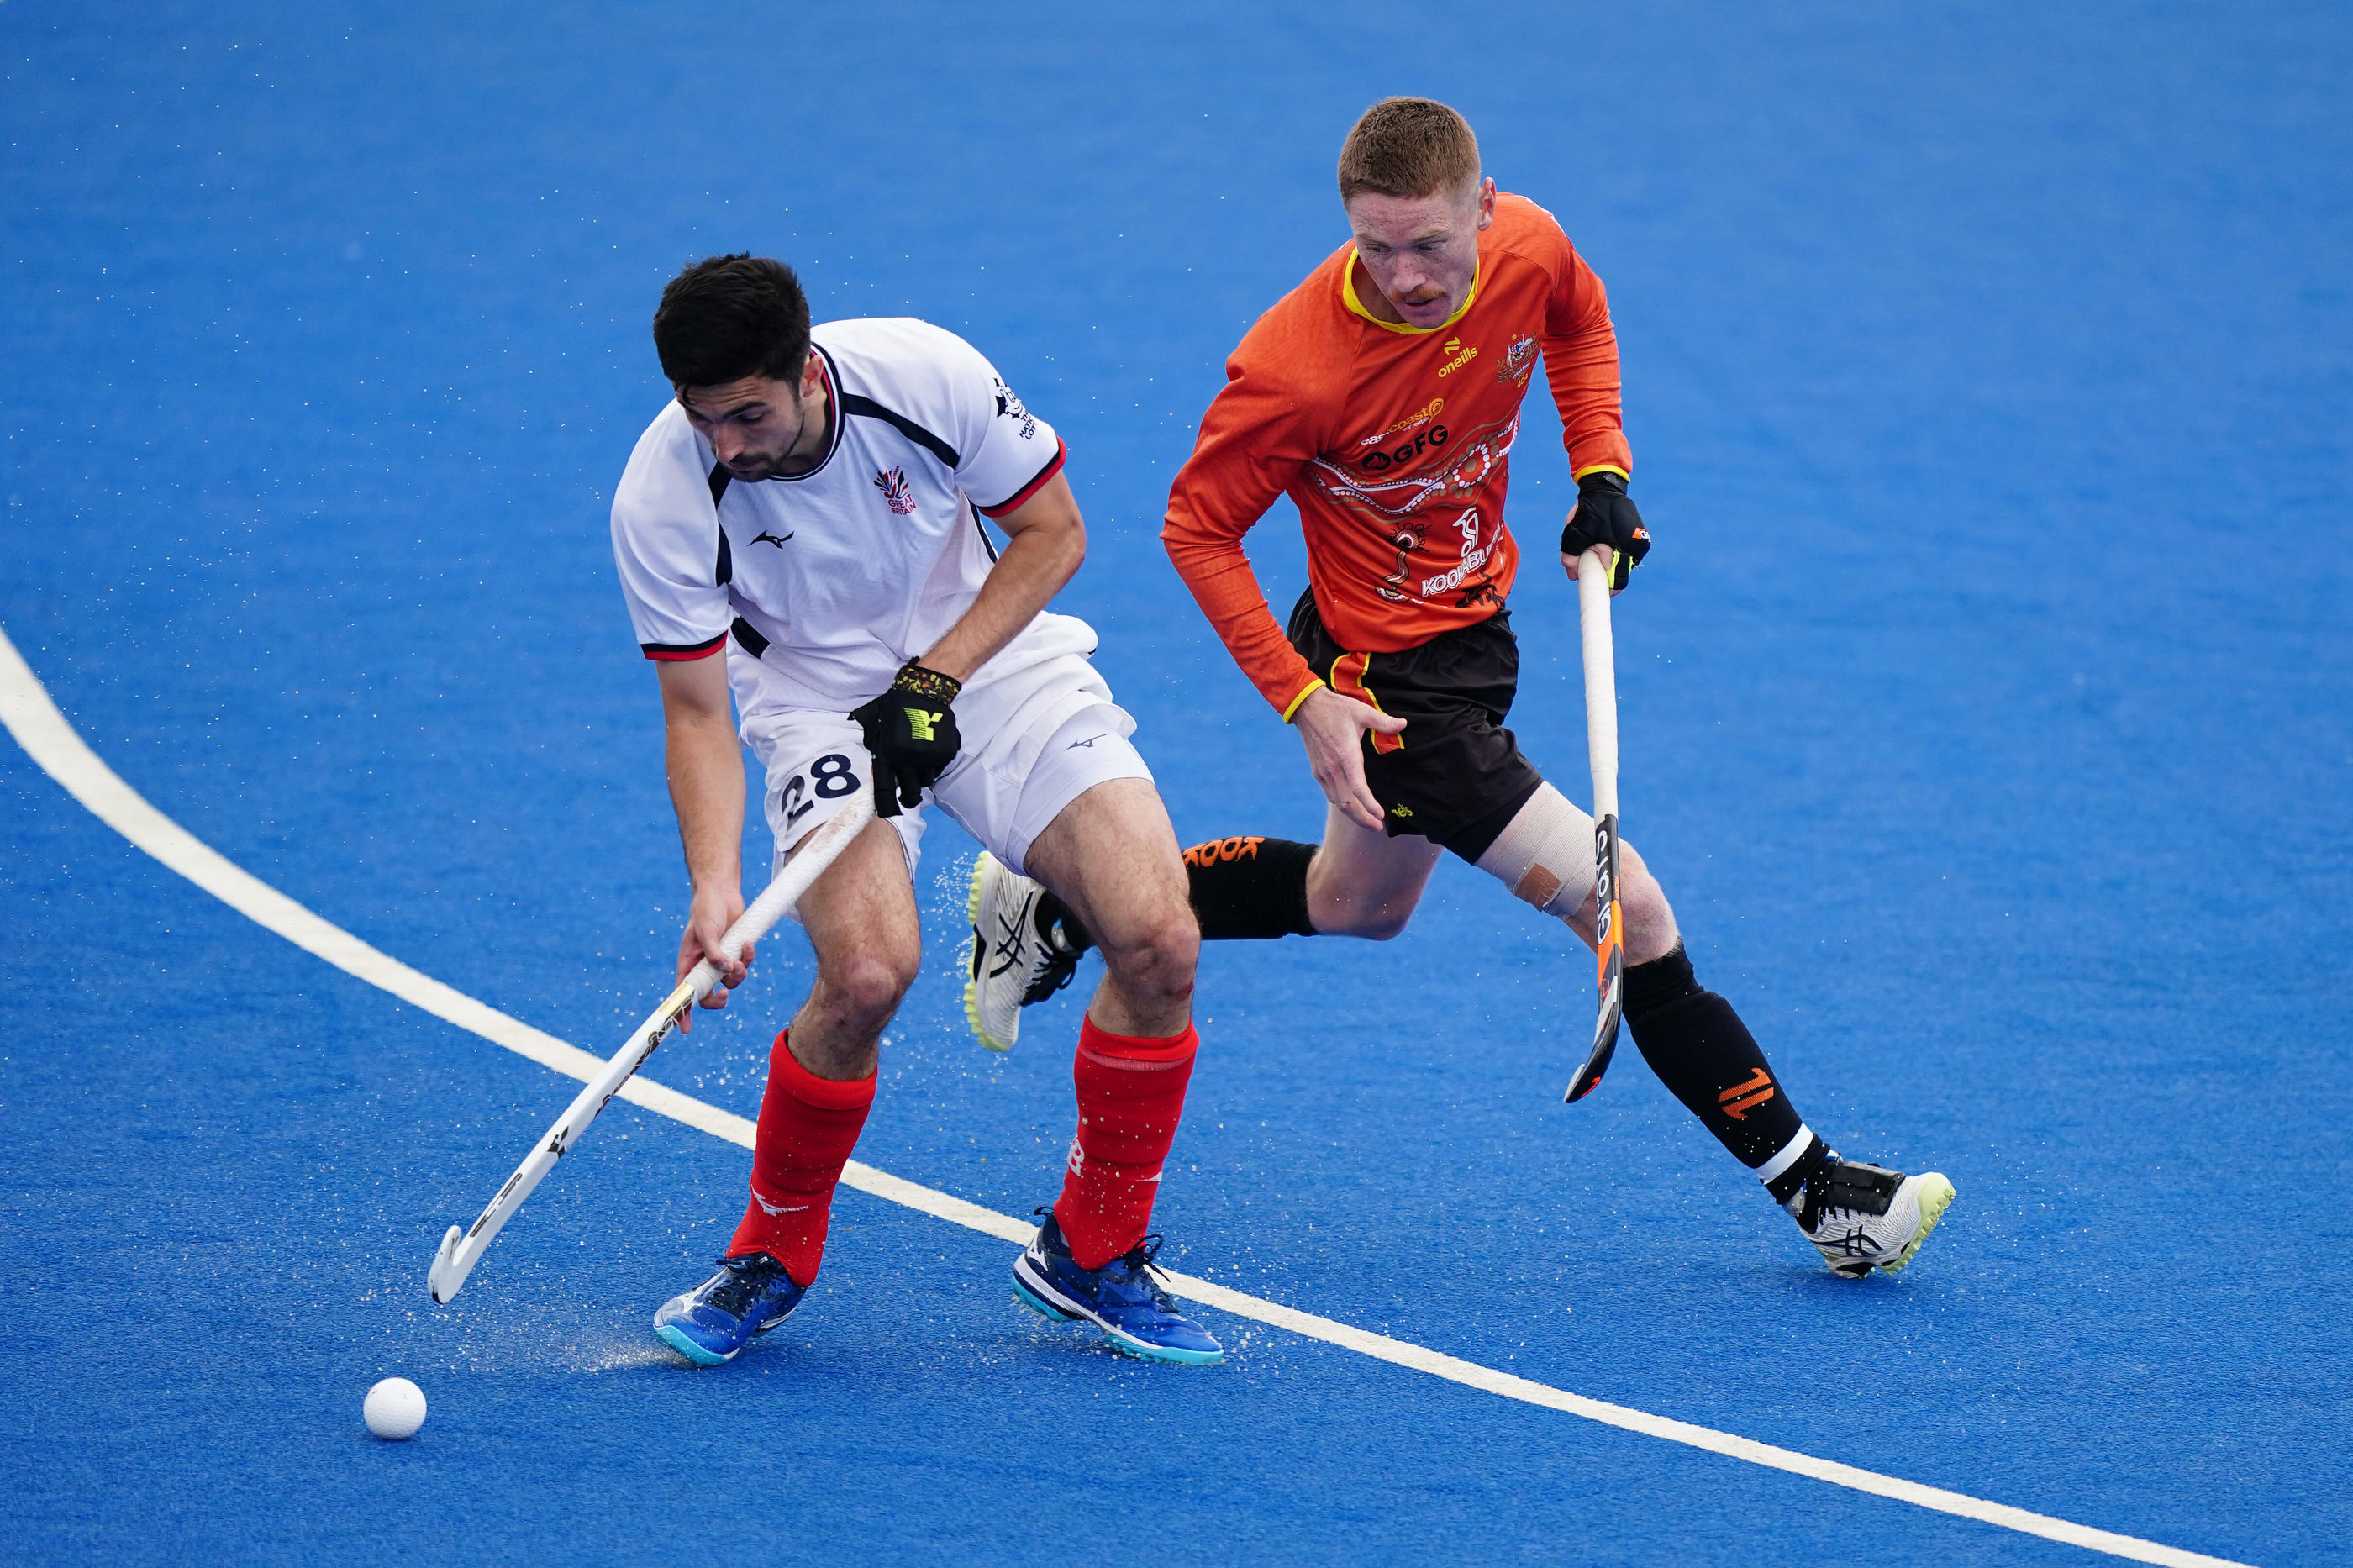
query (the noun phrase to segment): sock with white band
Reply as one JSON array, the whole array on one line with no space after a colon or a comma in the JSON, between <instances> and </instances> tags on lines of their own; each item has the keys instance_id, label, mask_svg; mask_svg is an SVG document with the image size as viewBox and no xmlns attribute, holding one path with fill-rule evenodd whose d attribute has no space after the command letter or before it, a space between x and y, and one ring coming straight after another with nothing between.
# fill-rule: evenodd
<instances>
[{"instance_id":1,"label":"sock with white band","mask_svg":"<svg viewBox=\"0 0 2353 1568\"><path fill-rule=\"evenodd\" d=\"M1805 1141L1812 1137L1730 1003L1699 985L1681 943L1666 955L1624 971L1624 1021L1652 1071L1744 1165L1759 1173L1770 1189L1801 1184L1819 1158ZM1766 1176L1766 1169L1787 1158L1787 1167Z\"/></svg>"},{"instance_id":2,"label":"sock with white band","mask_svg":"<svg viewBox=\"0 0 2353 1568\"><path fill-rule=\"evenodd\" d=\"M1755 1173L1778 1204L1796 1214L1806 1182L1823 1164L1837 1158L1833 1151L1801 1123L1797 1132L1780 1151Z\"/></svg>"}]
</instances>

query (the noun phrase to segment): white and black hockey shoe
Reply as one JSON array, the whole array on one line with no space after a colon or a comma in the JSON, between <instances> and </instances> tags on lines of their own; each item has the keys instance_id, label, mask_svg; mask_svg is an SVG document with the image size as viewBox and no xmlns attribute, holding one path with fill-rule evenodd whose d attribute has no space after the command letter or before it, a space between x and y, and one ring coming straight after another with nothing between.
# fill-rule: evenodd
<instances>
[{"instance_id":1,"label":"white and black hockey shoe","mask_svg":"<svg viewBox=\"0 0 2353 1568\"><path fill-rule=\"evenodd\" d=\"M1070 940L1067 910L1038 881L1016 874L984 850L972 872L967 910L974 933L964 1003L968 1022L979 1043L995 1051L1010 1050L1018 1038L1020 1008L1045 999L1070 984L1085 947Z\"/></svg>"},{"instance_id":2,"label":"white and black hockey shoe","mask_svg":"<svg viewBox=\"0 0 2353 1568\"><path fill-rule=\"evenodd\" d=\"M1845 1278L1862 1278L1875 1267L1892 1275L1910 1263L1957 1195L1947 1177L1934 1172L1911 1176L1866 1163L1843 1161L1833 1152L1785 1205L1834 1272Z\"/></svg>"}]
</instances>

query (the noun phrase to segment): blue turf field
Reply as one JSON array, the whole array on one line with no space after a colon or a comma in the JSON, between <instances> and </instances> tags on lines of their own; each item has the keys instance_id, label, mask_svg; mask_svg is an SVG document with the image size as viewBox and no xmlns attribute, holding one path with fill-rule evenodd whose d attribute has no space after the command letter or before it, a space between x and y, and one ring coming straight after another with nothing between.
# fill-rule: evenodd
<instances>
[{"instance_id":1,"label":"blue turf field","mask_svg":"<svg viewBox=\"0 0 2353 1568\"><path fill-rule=\"evenodd\" d=\"M1702 977L1739 1004L1814 1125L1852 1154L1951 1174L1961 1199L1911 1274L1837 1282L1630 1052L1591 1100L1557 1103L1589 1021L1589 969L1563 932L1451 863L1406 939L1220 947L1203 967L1204 1052L1159 1217L1181 1268L1546 1384L2080 1522L2261 1564L2350 1561L2353 806L2353 20L2323 5L1560 8L863 8L90 7L13 0L0 7L7 354L0 365L0 623L96 751L161 809L248 870L423 972L602 1056L665 987L684 891L660 773L658 703L613 581L604 509L630 443L664 396L644 330L660 283L686 258L746 247L798 263L821 316L914 312L965 332L1067 437L1094 552L1063 605L1091 618L1183 835L1317 832L1321 805L1284 733L1210 638L1156 546L1157 510L1233 339L1343 235L1329 167L1349 118L1384 92L1446 97L1480 128L1490 173L1556 210L1612 289L1652 562L1618 610L1627 828L1674 894ZM8 1560L730 1561L2097 1562L2084 1552L1536 1410L1225 1316L1230 1363L1205 1373L1126 1363L1014 1308L1004 1245L850 1192L811 1303L733 1367L690 1373L646 1327L729 1233L748 1158L733 1145L617 1103L443 1310L423 1289L440 1230L471 1215L575 1086L323 965L160 868L0 744L0 1520ZM1008 1214L1050 1199L1068 1129L1071 997L1032 1013L1009 1059L966 1042L953 963L966 838L938 819L923 876L932 960L891 1037L861 1160ZM1541 412L1519 448L1523 742L1575 797L1586 795L1574 597L1543 561L1571 489ZM808 977L797 939L769 944L746 1006L655 1058L662 1081L749 1116L771 1033ZM397 1371L434 1402L417 1441L378 1446L358 1424L366 1384ZM1286 509L1253 542L1271 592L1302 581Z\"/></svg>"}]
</instances>

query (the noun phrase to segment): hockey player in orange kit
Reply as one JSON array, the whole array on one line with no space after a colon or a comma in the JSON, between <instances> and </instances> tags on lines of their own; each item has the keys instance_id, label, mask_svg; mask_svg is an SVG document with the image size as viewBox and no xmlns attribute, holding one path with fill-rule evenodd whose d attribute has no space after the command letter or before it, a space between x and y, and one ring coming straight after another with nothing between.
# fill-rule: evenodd
<instances>
[{"instance_id":1,"label":"hockey player in orange kit","mask_svg":"<svg viewBox=\"0 0 2353 1568\"><path fill-rule=\"evenodd\" d=\"M1389 99L1366 110L1345 142L1337 174L1353 236L1244 336L1173 489L1162 537L1174 564L1245 673L1301 738L1330 810L1320 847L1241 835L1187 851L1191 900L1205 939L1333 933L1384 940L1402 932L1443 848L1595 942L1593 821L1543 778L1503 724L1516 689L1517 646L1505 605L1521 555L1504 512L1509 456L1539 359L1560 416L1578 497L1562 531L1560 558L1570 577L1597 545L1621 591L1651 542L1628 491L1633 461L1621 426L1618 352L1605 289L1549 212L1482 177L1475 136L1453 109L1425 99ZM1624 1020L1653 1071L1790 1214L1839 1275L1900 1270L1915 1254L1955 1195L1948 1180L1843 1160L1807 1126L1731 1004L1698 984L1667 899L1638 854L1623 847ZM973 1018L982 1033L1067 975L1087 937L1053 900L986 861L976 874ZM1283 493L1297 503L1308 549L1310 587L1280 627L1243 552L1241 538Z\"/></svg>"}]
</instances>

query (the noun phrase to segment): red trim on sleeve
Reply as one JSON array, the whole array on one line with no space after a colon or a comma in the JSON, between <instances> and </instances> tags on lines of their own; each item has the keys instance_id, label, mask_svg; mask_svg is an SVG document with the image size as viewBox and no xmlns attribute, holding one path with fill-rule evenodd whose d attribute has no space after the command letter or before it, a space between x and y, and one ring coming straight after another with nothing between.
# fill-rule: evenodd
<instances>
[{"instance_id":1,"label":"red trim on sleeve","mask_svg":"<svg viewBox=\"0 0 2353 1568\"><path fill-rule=\"evenodd\" d=\"M983 514L992 518L1000 517L1018 509L1063 468L1067 456L1066 445L1058 435L1056 454L1045 468L1011 498L997 505L979 507Z\"/></svg>"},{"instance_id":2,"label":"red trim on sleeve","mask_svg":"<svg viewBox=\"0 0 2353 1568\"><path fill-rule=\"evenodd\" d=\"M691 661L703 658L722 650L728 634L723 632L705 643L690 645L641 644L641 649L648 659L663 661Z\"/></svg>"}]
</instances>

